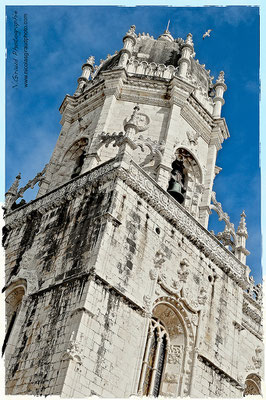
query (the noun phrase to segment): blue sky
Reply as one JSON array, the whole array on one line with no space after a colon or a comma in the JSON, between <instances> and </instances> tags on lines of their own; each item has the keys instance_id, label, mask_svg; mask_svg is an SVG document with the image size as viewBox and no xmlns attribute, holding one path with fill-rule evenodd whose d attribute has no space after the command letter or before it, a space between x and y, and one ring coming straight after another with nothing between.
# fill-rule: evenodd
<instances>
[{"instance_id":1,"label":"blue sky","mask_svg":"<svg viewBox=\"0 0 266 400\"><path fill-rule=\"evenodd\" d=\"M175 37L185 37L190 31L193 35L196 56L216 78L220 70L224 70L227 87L222 114L226 119L231 137L223 143L223 148L218 154L217 163L223 170L216 178L214 187L217 197L237 229L242 209L246 211L249 236L246 247L252 252L247 261L257 282L261 276L260 186L259 151L259 8L243 6L222 7L138 7L26 6L7 7L7 24L6 39L7 43L6 120L6 188L10 186L18 172L22 173L22 185L35 176L49 160L60 130L60 114L58 109L66 93L73 94L77 85L77 79L81 73L81 66L90 55L94 55L97 62L122 47L122 39L131 24L136 24L136 32L148 32L156 38L163 32L170 18L170 32ZM19 69L19 81L18 88L12 88L12 76L14 69L12 50L14 33L12 15L17 10L21 30L23 26L23 14L28 13L29 45L29 86L25 88L23 79L23 42L21 37L18 53ZM217 222L217 218L214 213L211 217L210 229L223 230L223 224ZM203 41L202 34L208 29L213 29L211 37ZM26 199L33 193L29 190Z\"/></svg>"}]
</instances>

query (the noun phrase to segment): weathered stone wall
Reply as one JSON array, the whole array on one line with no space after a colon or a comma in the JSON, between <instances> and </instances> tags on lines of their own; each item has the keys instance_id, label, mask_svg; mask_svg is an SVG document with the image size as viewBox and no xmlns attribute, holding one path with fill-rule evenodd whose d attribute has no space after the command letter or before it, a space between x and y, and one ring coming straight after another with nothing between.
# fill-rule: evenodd
<instances>
[{"instance_id":1,"label":"weathered stone wall","mask_svg":"<svg viewBox=\"0 0 266 400\"><path fill-rule=\"evenodd\" d=\"M188 260L187 276L181 290L190 307L204 290L204 305L202 309L200 339L198 352L207 358L207 365L198 360L196 368L197 379L204 381L206 379L206 386L201 393L199 387L192 390L203 395L220 395L225 394L229 397L241 395L240 377L248 367L254 352L254 346L261 346L261 341L249 331L243 328L239 331L238 326L242 324L243 289L211 260L203 255L198 247L193 244L142 199L135 196L133 191L126 184L121 181L116 185L116 207L112 212L119 221L124 222L117 227L111 227L106 230L104 240L106 252L100 253L96 267L99 274L104 273L104 279L113 286L123 290L124 294L148 311L152 312L152 305L162 293L166 295L179 288L182 277L181 260ZM167 277L168 290L161 290L160 284L155 285L153 273L162 253L164 260L159 267L160 275ZM249 337L250 346L245 349L242 337ZM215 374L217 379L223 381L220 386L212 382ZM218 373L208 365L219 366ZM244 352L245 361L239 358ZM257 324L257 330L261 328Z\"/></svg>"},{"instance_id":2,"label":"weathered stone wall","mask_svg":"<svg viewBox=\"0 0 266 400\"><path fill-rule=\"evenodd\" d=\"M63 284L55 286L49 290L40 291L34 295L30 295L24 300L20 315L21 326L17 331L15 350L12 355L7 369L6 378L7 382L6 389L6 394L29 394L40 395L57 394L61 393L66 367L63 357L67 350L69 343L71 324L71 311L78 306L83 293L87 291L86 279L77 279Z\"/></svg>"},{"instance_id":3,"label":"weathered stone wall","mask_svg":"<svg viewBox=\"0 0 266 400\"><path fill-rule=\"evenodd\" d=\"M171 314L173 310L179 321L186 345L183 364L175 360L178 373L174 378L167 372L164 395L226 396L241 397L245 378L251 372L261 375L260 307L248 294L244 294L246 267L212 235L206 230L134 163L118 163L114 160L85 174L55 191L8 215L5 242L7 258L7 286L18 278L27 280L28 291L16 322L16 344L11 334L7 350L8 357L7 374L7 393L58 394L83 397L95 394L105 397L126 397L137 392L150 317L156 310L156 316L168 309L169 319L165 320L166 327L172 334L169 341L176 340L175 326L171 325ZM22 223L21 228L14 229L15 223ZM174 367L167 364L167 371Z\"/></svg>"}]
</instances>

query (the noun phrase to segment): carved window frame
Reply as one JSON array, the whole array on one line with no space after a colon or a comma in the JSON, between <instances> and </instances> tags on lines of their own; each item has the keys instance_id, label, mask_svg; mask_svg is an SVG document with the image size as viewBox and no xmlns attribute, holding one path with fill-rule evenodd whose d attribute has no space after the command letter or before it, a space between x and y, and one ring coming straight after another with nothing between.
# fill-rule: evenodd
<instances>
[{"instance_id":1,"label":"carved window frame","mask_svg":"<svg viewBox=\"0 0 266 400\"><path fill-rule=\"evenodd\" d=\"M163 324L158 319L153 317L150 321L146 344L143 359L141 373L139 383L139 393L143 396L151 396L158 397L160 393L161 386L169 349L169 337L167 332Z\"/></svg>"},{"instance_id":2,"label":"carved window frame","mask_svg":"<svg viewBox=\"0 0 266 400\"><path fill-rule=\"evenodd\" d=\"M21 311L23 299L24 299L27 292L27 284L26 280L22 279L18 279L17 281L13 282L7 287L6 292L6 331L4 341L2 347L2 355L5 353L7 361L8 356L12 353L12 348L16 340L16 336L19 327L18 320ZM9 305L11 308L10 312L7 310Z\"/></svg>"},{"instance_id":3,"label":"carved window frame","mask_svg":"<svg viewBox=\"0 0 266 400\"><path fill-rule=\"evenodd\" d=\"M245 384L245 388L243 393L243 397L244 397L252 395L261 395L261 379L257 374L253 373L254 374L250 374L246 377Z\"/></svg>"},{"instance_id":4,"label":"carved window frame","mask_svg":"<svg viewBox=\"0 0 266 400\"><path fill-rule=\"evenodd\" d=\"M187 210L191 212L194 217L198 217L199 207L201 200L203 188L203 172L199 161L197 157L191 151L191 150L184 146L179 146L175 151L171 166L173 166L174 162L179 160L183 163L184 171L184 187L185 191L184 196L184 200L182 204Z\"/></svg>"}]
</instances>

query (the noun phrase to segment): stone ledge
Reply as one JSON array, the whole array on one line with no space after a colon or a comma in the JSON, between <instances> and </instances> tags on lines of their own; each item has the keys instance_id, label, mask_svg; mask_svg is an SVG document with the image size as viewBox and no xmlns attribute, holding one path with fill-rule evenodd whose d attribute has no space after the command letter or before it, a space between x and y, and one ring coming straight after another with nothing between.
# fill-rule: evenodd
<instances>
[{"instance_id":1,"label":"stone ledge","mask_svg":"<svg viewBox=\"0 0 266 400\"><path fill-rule=\"evenodd\" d=\"M222 379L224 379L228 382L233 386L242 391L244 390L244 388L239 382L229 375L219 367L214 364L213 362L203 355L199 354L198 356L198 360L205 364L205 365L213 370L216 374L220 375Z\"/></svg>"}]
</instances>

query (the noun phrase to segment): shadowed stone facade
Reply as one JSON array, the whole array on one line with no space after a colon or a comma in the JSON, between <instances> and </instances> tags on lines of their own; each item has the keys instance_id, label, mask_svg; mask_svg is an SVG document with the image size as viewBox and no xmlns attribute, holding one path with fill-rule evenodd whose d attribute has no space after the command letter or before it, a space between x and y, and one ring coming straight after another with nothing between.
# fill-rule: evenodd
<instances>
[{"instance_id":1,"label":"shadowed stone facade","mask_svg":"<svg viewBox=\"0 0 266 400\"><path fill-rule=\"evenodd\" d=\"M259 394L262 371L261 285L255 286L246 262L246 247L247 229L243 212L237 232L212 190L214 178L222 170L215 164L217 152L229 134L225 120L221 115L225 85L222 71L214 84L209 72L196 60L191 33L184 39L174 39L168 30L156 40L147 34L137 35L133 25L123 39L124 47L95 68L93 56L84 64L75 94L66 96L60 108L62 129L49 164L23 188L19 189L20 174L7 193L3 242L6 252L6 297L7 331L3 349L6 355L6 394L61 395L65 397L87 397L91 395L106 397L126 397L133 395L212 397L241 397L245 394ZM208 217L214 210L225 223L225 230L216 235L208 230ZM17 202L27 188L37 183L41 186L36 199L27 204Z\"/></svg>"}]
</instances>

